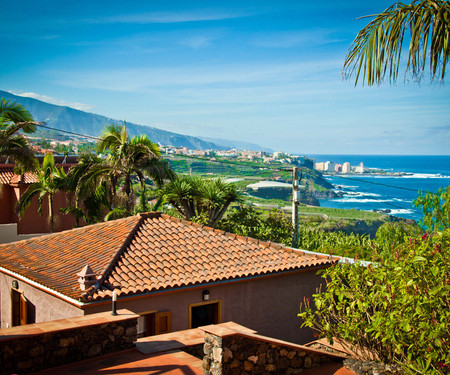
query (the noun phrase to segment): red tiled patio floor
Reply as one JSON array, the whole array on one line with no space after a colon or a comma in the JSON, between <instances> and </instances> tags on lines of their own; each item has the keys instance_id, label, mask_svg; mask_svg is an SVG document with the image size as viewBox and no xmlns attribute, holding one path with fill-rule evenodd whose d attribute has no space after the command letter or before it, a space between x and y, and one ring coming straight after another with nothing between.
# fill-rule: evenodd
<instances>
[{"instance_id":1,"label":"red tiled patio floor","mask_svg":"<svg viewBox=\"0 0 450 375\"><path fill-rule=\"evenodd\" d=\"M186 346L198 345L204 343L204 331L199 328L184 330L164 334L139 338L135 344L137 349L144 354L150 354L169 350L180 349ZM255 333L255 331L233 322L224 322L215 326L222 328L236 330L240 332L251 333Z\"/></svg>"},{"instance_id":2,"label":"red tiled patio floor","mask_svg":"<svg viewBox=\"0 0 450 375\"><path fill-rule=\"evenodd\" d=\"M123 374L144 375L152 374L193 375L198 375L203 374L202 364L201 360L189 354L182 351L176 350L147 355L141 353L135 349L104 355L94 359L82 361L72 364L50 369L35 373L35 375L75 374L79 375L110 374L119 375Z\"/></svg>"}]
</instances>

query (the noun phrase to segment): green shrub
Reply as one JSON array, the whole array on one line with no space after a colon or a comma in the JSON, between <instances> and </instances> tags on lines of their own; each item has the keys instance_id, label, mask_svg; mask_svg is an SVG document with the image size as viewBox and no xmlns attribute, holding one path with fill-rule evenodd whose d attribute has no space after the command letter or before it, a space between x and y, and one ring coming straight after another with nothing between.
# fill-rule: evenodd
<instances>
[{"instance_id":1,"label":"green shrub","mask_svg":"<svg viewBox=\"0 0 450 375\"><path fill-rule=\"evenodd\" d=\"M421 237L413 238L396 248L392 257L374 258L377 262L366 267L356 264L337 265L326 270L323 275L326 281L326 290L314 295L314 302L304 301L299 315L303 320L303 326L312 327L329 340L342 342L358 353L361 359L369 360L375 358L386 363L396 363L401 365L405 373L438 374L449 374L450 368L450 230L446 230L430 236L425 234Z\"/></svg>"}]
</instances>

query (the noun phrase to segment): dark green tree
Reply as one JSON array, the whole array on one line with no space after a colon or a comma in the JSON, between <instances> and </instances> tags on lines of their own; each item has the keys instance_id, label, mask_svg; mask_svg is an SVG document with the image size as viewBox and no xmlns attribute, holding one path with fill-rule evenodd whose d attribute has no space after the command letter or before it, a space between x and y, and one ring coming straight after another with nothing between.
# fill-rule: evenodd
<instances>
[{"instance_id":1,"label":"dark green tree","mask_svg":"<svg viewBox=\"0 0 450 375\"><path fill-rule=\"evenodd\" d=\"M38 182L32 184L21 197L17 204L16 209L20 217L22 217L31 203L34 197L37 196L39 205L38 211L42 216L42 206L43 200L46 196L48 199L48 219L50 226L50 233L52 233L54 229L54 214L53 199L55 194L64 189L66 176L62 168L58 168L55 164L53 155L49 153L45 155L42 165L36 168L36 175L38 179Z\"/></svg>"},{"instance_id":2,"label":"dark green tree","mask_svg":"<svg viewBox=\"0 0 450 375\"><path fill-rule=\"evenodd\" d=\"M225 180L219 178L213 179L189 176L181 176L164 186L162 193L165 201L169 203L187 220L192 220L203 216L207 225L214 227L224 215L231 203L240 201L240 193L234 184L225 182Z\"/></svg>"},{"instance_id":3,"label":"dark green tree","mask_svg":"<svg viewBox=\"0 0 450 375\"><path fill-rule=\"evenodd\" d=\"M414 202L414 206L417 207L422 208L423 212L422 224L426 226L431 233L435 230L442 230L450 227L450 185L446 188L440 188L437 193L429 192L421 192L418 197Z\"/></svg>"},{"instance_id":4,"label":"dark green tree","mask_svg":"<svg viewBox=\"0 0 450 375\"><path fill-rule=\"evenodd\" d=\"M114 204L116 200L117 193L117 189L119 185L126 196L125 206L124 208L126 212L131 213L135 204L132 179L135 175L137 178L143 190L145 183L145 176L149 177L156 185L161 187L165 180L169 180L174 178L174 173L166 161L161 158L159 147L154 143L145 135L135 136L130 139L127 132L126 124L123 126L111 124L104 131L97 146L97 150L102 153L107 153L107 157L106 162L92 169L93 177L97 177L101 176L110 180L110 201Z\"/></svg>"},{"instance_id":5,"label":"dark green tree","mask_svg":"<svg viewBox=\"0 0 450 375\"><path fill-rule=\"evenodd\" d=\"M107 189L105 181L98 181L92 178L88 178L90 169L103 163L103 160L94 154L84 154L79 159L78 163L68 171L66 182L66 189L69 195L69 206L60 210L64 213L73 215L76 220L76 225L80 226L80 219L82 219L88 224L92 224L102 220L109 210L109 204L107 198Z\"/></svg>"},{"instance_id":6,"label":"dark green tree","mask_svg":"<svg viewBox=\"0 0 450 375\"><path fill-rule=\"evenodd\" d=\"M70 206L64 211L84 220L89 223L104 220L132 215L136 204L136 194L133 187L133 182L138 182L141 187L140 191L145 193L146 189L145 182L147 178L151 179L157 186L161 187L165 181L173 179L175 175L167 161L161 158L158 146L149 140L147 136L135 136L130 139L127 132L126 124L123 126L112 124L105 128L97 146L97 151L106 154L104 159L91 154L86 155L81 157L79 165L73 168L69 173L69 180L70 190L75 196L75 206Z\"/></svg>"},{"instance_id":7,"label":"dark green tree","mask_svg":"<svg viewBox=\"0 0 450 375\"><path fill-rule=\"evenodd\" d=\"M0 156L5 156L11 161L15 162L19 170L31 170L35 168L36 164L34 153L26 139L21 132L28 133L33 133L36 129L36 123L31 115L23 106L5 98L0 98Z\"/></svg>"}]
</instances>

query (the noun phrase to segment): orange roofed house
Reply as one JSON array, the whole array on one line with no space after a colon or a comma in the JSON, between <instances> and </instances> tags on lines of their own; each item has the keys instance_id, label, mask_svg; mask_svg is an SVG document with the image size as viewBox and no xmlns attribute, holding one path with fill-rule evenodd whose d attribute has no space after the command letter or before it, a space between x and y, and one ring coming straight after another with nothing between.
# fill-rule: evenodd
<instances>
[{"instance_id":1,"label":"orange roofed house","mask_svg":"<svg viewBox=\"0 0 450 375\"><path fill-rule=\"evenodd\" d=\"M315 272L331 265L337 260L326 256L307 253L278 245L235 235L170 217L160 213L149 213L84 227L0 246L1 327L86 315L110 310L113 290L117 292L117 308L126 308L140 315L137 333L145 336L228 321L232 321L258 331L260 334L298 343L304 343L311 340L311 331L301 329L297 316L300 301L316 292L321 279Z\"/></svg>"},{"instance_id":2,"label":"orange roofed house","mask_svg":"<svg viewBox=\"0 0 450 375\"><path fill-rule=\"evenodd\" d=\"M4 158L0 158L0 225L17 223L17 234L49 233L48 212L48 200L45 198L42 203L42 217L38 212L38 196L34 197L30 206L26 211L23 217L19 220L18 216L15 211L15 207L20 198L32 184L38 181L37 176L30 171L20 175L14 173L15 164L4 164ZM67 196L65 192L57 192L54 197L54 214L55 226L54 231L57 232L75 227L76 222L74 217L60 213L59 209L68 205ZM58 167L63 168L67 174L69 168L77 164L78 160L78 156L66 156L58 155L54 157ZM37 155L38 162L42 162L43 156ZM0 243L5 242L0 237Z\"/></svg>"}]
</instances>

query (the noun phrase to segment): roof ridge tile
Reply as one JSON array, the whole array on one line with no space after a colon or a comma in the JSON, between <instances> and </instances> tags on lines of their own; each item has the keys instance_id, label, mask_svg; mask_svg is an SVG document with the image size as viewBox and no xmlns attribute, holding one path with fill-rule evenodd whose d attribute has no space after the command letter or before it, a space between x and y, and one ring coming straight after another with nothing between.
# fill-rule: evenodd
<instances>
[{"instance_id":1,"label":"roof ridge tile","mask_svg":"<svg viewBox=\"0 0 450 375\"><path fill-rule=\"evenodd\" d=\"M116 252L109 263L107 263L106 267L99 273L100 277L99 277L97 282L94 286L99 290L102 286L102 285L107 278L109 274L117 265L119 260L122 256L127 250L133 239L138 233L140 228L149 216L146 214L139 214L133 217L139 217L137 222L127 236L121 246Z\"/></svg>"}]
</instances>

